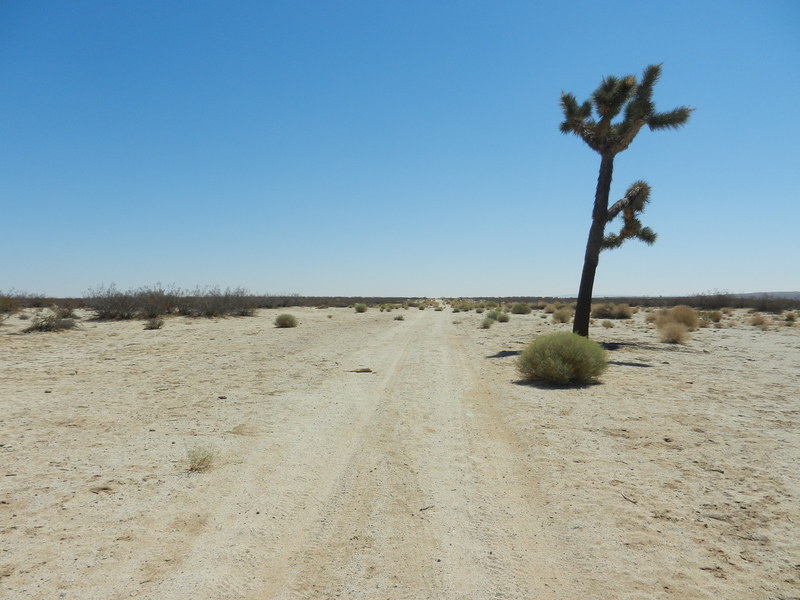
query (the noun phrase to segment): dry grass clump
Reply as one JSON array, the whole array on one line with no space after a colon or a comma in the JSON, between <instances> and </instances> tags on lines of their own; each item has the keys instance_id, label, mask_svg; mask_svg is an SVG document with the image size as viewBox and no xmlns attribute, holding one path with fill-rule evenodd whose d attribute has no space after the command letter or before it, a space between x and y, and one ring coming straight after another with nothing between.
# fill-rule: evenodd
<instances>
[{"instance_id":1,"label":"dry grass clump","mask_svg":"<svg viewBox=\"0 0 800 600\"><path fill-rule=\"evenodd\" d=\"M558 308L558 305L554 303L550 303L545 305L543 309L545 313L550 314L554 313Z\"/></svg>"},{"instance_id":2,"label":"dry grass clump","mask_svg":"<svg viewBox=\"0 0 800 600\"><path fill-rule=\"evenodd\" d=\"M699 320L697 312L692 308L686 305L678 305L668 311L668 320L680 323L686 326L689 331L694 331L698 328Z\"/></svg>"},{"instance_id":3,"label":"dry grass clump","mask_svg":"<svg viewBox=\"0 0 800 600\"><path fill-rule=\"evenodd\" d=\"M607 329L613 328L614 326L613 322L609 320L605 320L602 322L602 326Z\"/></svg>"},{"instance_id":4,"label":"dry grass clump","mask_svg":"<svg viewBox=\"0 0 800 600\"><path fill-rule=\"evenodd\" d=\"M523 350L517 361L517 369L525 380L540 381L559 385L582 384L594 382L607 368L606 352L597 342L570 332L561 332L553 334L541 336Z\"/></svg>"},{"instance_id":5,"label":"dry grass clump","mask_svg":"<svg viewBox=\"0 0 800 600\"><path fill-rule=\"evenodd\" d=\"M563 307L558 309L552 313L552 320L556 323L569 323L573 315L573 311L567 307Z\"/></svg>"},{"instance_id":6,"label":"dry grass clump","mask_svg":"<svg viewBox=\"0 0 800 600\"><path fill-rule=\"evenodd\" d=\"M164 319L157 317L153 317L149 319L145 322L144 330L157 330L162 328L164 324Z\"/></svg>"},{"instance_id":7,"label":"dry grass clump","mask_svg":"<svg viewBox=\"0 0 800 600\"><path fill-rule=\"evenodd\" d=\"M188 470L191 472L201 472L206 471L211 468L216 457L216 451L213 447L207 446L200 446L192 448L187 451Z\"/></svg>"},{"instance_id":8,"label":"dry grass clump","mask_svg":"<svg viewBox=\"0 0 800 600\"><path fill-rule=\"evenodd\" d=\"M682 344L686 342L689 336L689 331L686 325L675 321L664 321L659 326L660 340L665 343Z\"/></svg>"},{"instance_id":9,"label":"dry grass clump","mask_svg":"<svg viewBox=\"0 0 800 600\"><path fill-rule=\"evenodd\" d=\"M630 319L633 314L633 309L627 304L618 304L614 305L609 303L605 303L592 306L591 315L592 317L598 319Z\"/></svg>"},{"instance_id":10,"label":"dry grass clump","mask_svg":"<svg viewBox=\"0 0 800 600\"><path fill-rule=\"evenodd\" d=\"M699 315L701 320L700 327L707 327L710 323L719 324L723 318L723 312L716 310L712 310L710 311L701 311Z\"/></svg>"},{"instance_id":11,"label":"dry grass clump","mask_svg":"<svg viewBox=\"0 0 800 600\"><path fill-rule=\"evenodd\" d=\"M489 329L495 321L494 319L493 319L488 316L487 316L481 321L480 328L483 329Z\"/></svg>"},{"instance_id":12,"label":"dry grass clump","mask_svg":"<svg viewBox=\"0 0 800 600\"><path fill-rule=\"evenodd\" d=\"M700 319L696 311L692 308L686 305L679 305L667 310L663 309L654 315L648 315L648 322L654 321L660 333L660 338L662 342L668 343L683 344L688 340L690 331L696 331L701 325ZM702 326L708 326L707 320Z\"/></svg>"},{"instance_id":13,"label":"dry grass clump","mask_svg":"<svg viewBox=\"0 0 800 600\"><path fill-rule=\"evenodd\" d=\"M358 303L354 305L354 309L356 313L365 313L368 309L367 305L362 303Z\"/></svg>"},{"instance_id":14,"label":"dry grass clump","mask_svg":"<svg viewBox=\"0 0 800 600\"><path fill-rule=\"evenodd\" d=\"M396 315L394 318L395 321L404 321L404 315L400 314L401 315Z\"/></svg>"}]
</instances>

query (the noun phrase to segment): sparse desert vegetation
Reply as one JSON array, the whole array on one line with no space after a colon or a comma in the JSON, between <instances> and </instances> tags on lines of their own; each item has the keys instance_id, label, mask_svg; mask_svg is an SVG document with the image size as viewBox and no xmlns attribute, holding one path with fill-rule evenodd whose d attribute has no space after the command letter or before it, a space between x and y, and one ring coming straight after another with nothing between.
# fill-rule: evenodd
<instances>
[{"instance_id":1,"label":"sparse desert vegetation","mask_svg":"<svg viewBox=\"0 0 800 600\"><path fill-rule=\"evenodd\" d=\"M187 455L188 471L193 472L203 472L209 470L212 466L217 455L216 449L210 446L196 446L187 450Z\"/></svg>"},{"instance_id":2,"label":"sparse desert vegetation","mask_svg":"<svg viewBox=\"0 0 800 600\"><path fill-rule=\"evenodd\" d=\"M232 581L247 597L259 597L268 586L290 591L297 582L334 594L339 581L328 577L325 564L356 570L366 555L393 577L435 573L427 559L451 542L446 570L463 564L480 579L495 574L498 537L514 537L521 558L505 557L513 569L490 590L505 589L509 597L535 597L542 591L528 575L544 546L571 575L550 575L545 596L613 598L630 571L649 580L680 571L681 597L739 597L741 590L761 589L776 597L792 597L799 500L796 491L800 423L793 367L800 357L800 328L786 326L795 310L762 316L773 324L765 331L751 324L748 309L709 309L686 303L706 321L715 323L706 310L720 310L722 327L699 328L682 344L654 344L654 320L687 327L671 317L673 307L654 303L624 319L597 320L590 340L606 357L578 378L596 385L551 384L536 371L530 386L518 364L537 365L528 349L557 329L541 304L533 318L521 317L487 331L479 329L488 311L506 315L516 300L462 305L457 322L449 311L403 311L403 302L379 302L387 316L356 314L351 299L290 307L303 326L290 336L273 326L286 307L258 308L250 318L199 318L172 310L161 333L142 331L146 320L97 320L88 307L63 306L80 326L64 334L19 335L33 321L57 314L51 300L9 311L0 332L2 385L15 393L3 396L4 536L0 537L0 585L38 597L57 597L67 582L74 597L112 596L121 586L144 597L182 598L186 581ZM386 544L397 531L405 531L414 553L393 545L385 556L352 544L331 553L334 540L370 539ZM556 382L577 355L561 343ZM319 549L309 553L306 539L321 530ZM720 552L752 561L713 562ZM466 462L467 448L492 448ZM418 535L420 518L439 525ZM397 561L421 556L411 572ZM75 561L91 566L73 578ZM663 482L680 481L680 496ZM30 536L27 525L44 525Z\"/></svg>"}]
</instances>

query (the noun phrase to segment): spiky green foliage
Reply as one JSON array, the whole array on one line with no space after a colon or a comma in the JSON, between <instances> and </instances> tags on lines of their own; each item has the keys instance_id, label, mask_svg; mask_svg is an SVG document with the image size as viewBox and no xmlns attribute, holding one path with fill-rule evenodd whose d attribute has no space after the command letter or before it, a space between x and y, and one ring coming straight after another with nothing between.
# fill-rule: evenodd
<instances>
[{"instance_id":1,"label":"spiky green foliage","mask_svg":"<svg viewBox=\"0 0 800 600\"><path fill-rule=\"evenodd\" d=\"M653 89L661 74L661 64L647 66L638 85L634 76L630 75L620 78L612 76L604 78L589 100L579 105L573 94L562 92L561 104L565 119L560 126L561 133L574 133L598 153L614 155L627 149L642 127L647 126L652 130L676 129L686 123L693 109L685 106L666 112L656 112L652 99ZM624 116L621 121L614 122L621 112ZM592 117L593 108L598 118Z\"/></svg>"},{"instance_id":2,"label":"spiky green foliage","mask_svg":"<svg viewBox=\"0 0 800 600\"><path fill-rule=\"evenodd\" d=\"M624 196L608 209L607 223L622 215L623 223L619 233L605 235L602 249L611 249L620 247L627 239L636 238L651 246L656 240L657 235L652 229L643 226L638 217L644 210L645 206L649 201L651 187L645 182L640 180L631 185Z\"/></svg>"}]
</instances>

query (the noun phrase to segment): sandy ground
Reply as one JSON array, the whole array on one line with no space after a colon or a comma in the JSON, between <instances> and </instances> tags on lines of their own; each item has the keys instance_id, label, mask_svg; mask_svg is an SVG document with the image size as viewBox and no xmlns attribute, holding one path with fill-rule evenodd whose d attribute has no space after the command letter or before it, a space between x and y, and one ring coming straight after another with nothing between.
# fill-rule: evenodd
<instances>
[{"instance_id":1,"label":"sandy ground","mask_svg":"<svg viewBox=\"0 0 800 600\"><path fill-rule=\"evenodd\" d=\"M256 317L214 320L170 318L162 330L144 331L142 321L103 323L82 320L76 331L19 335L26 322L11 316L0 329L0 594L1 598L302 599L754 599L800 599L800 327L775 326L760 332L735 314L732 327L700 329L684 347L662 344L641 313L611 329L592 328L594 339L616 343L602 385L556 390L519 383L514 356L539 333L565 329L534 312L482 331L479 314L411 310L360 314L344 309L292 309L302 322L295 330L272 327L277 311L260 311ZM187 451L204 446L216 452L211 470L189 473Z\"/></svg>"}]
</instances>

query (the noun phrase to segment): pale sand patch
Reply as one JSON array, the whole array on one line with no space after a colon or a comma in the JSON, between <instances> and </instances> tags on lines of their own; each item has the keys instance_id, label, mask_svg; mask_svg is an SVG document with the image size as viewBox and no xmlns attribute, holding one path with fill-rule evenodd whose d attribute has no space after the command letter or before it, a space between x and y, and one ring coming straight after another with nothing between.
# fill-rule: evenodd
<instances>
[{"instance_id":1,"label":"pale sand patch","mask_svg":"<svg viewBox=\"0 0 800 600\"><path fill-rule=\"evenodd\" d=\"M142 322L100 323L82 320L77 331L16 335L26 323L12 316L0 329L0 598L421 598L800 598L800 477L797 466L800 453L800 326L761 331L745 324L741 312L734 327L696 331L686 346L662 345L642 314L609 330L594 326L593 338L618 344L602 384L578 389L551 389L519 384L514 355L539 332L569 329L532 315L513 315L510 322L479 330L480 314L410 310L359 314L346 309L282 309L247 318L217 320L168 318L163 330L144 331ZM215 450L211 470L190 474L186 451L205 446ZM272 326L278 312L294 313L302 323L292 330Z\"/></svg>"}]
</instances>

